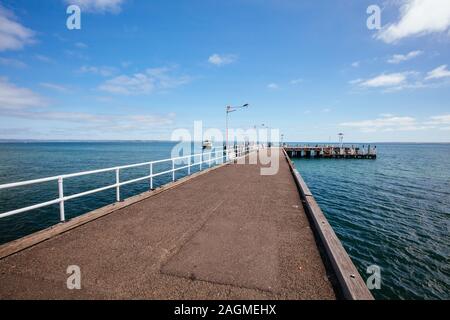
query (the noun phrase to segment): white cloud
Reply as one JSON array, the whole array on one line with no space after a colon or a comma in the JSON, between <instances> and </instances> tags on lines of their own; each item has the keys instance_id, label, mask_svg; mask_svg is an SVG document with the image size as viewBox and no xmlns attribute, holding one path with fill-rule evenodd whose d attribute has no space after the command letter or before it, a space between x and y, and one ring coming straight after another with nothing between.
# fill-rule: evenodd
<instances>
[{"instance_id":1,"label":"white cloud","mask_svg":"<svg viewBox=\"0 0 450 320\"><path fill-rule=\"evenodd\" d=\"M387 114L380 118L375 119L371 120L366 120L340 123L340 126L348 127L358 129L364 132L387 131L412 131L428 129L430 128L429 126L419 125L415 118L406 116L402 117L394 116Z\"/></svg>"},{"instance_id":2,"label":"white cloud","mask_svg":"<svg viewBox=\"0 0 450 320\"><path fill-rule=\"evenodd\" d=\"M75 59L85 60L89 60L89 57L85 54L80 51L68 50L64 50L64 52L70 59L77 58Z\"/></svg>"},{"instance_id":3,"label":"white cloud","mask_svg":"<svg viewBox=\"0 0 450 320\"><path fill-rule=\"evenodd\" d=\"M363 132L371 132L382 131L386 132L391 131L414 131L435 129L440 130L446 130L450 124L450 114L446 114L442 115L429 117L428 121L418 121L414 118L409 116L396 116L388 113L386 114L381 114L379 119L367 120L348 122L340 123L341 126L357 129Z\"/></svg>"},{"instance_id":4,"label":"white cloud","mask_svg":"<svg viewBox=\"0 0 450 320\"><path fill-rule=\"evenodd\" d=\"M383 92L393 92L408 89L435 88L448 85L450 83L443 78L450 78L450 70L447 69L447 65L443 65L429 72L428 72L426 76L419 72L415 71L410 71L398 73L382 74L369 79L356 79L348 82L349 84L363 88L378 89L382 89ZM438 80L441 79L444 81L428 81L431 80Z\"/></svg>"},{"instance_id":5,"label":"white cloud","mask_svg":"<svg viewBox=\"0 0 450 320\"><path fill-rule=\"evenodd\" d=\"M450 125L450 114L446 114L444 115L434 116L430 117L430 120L425 124L434 125Z\"/></svg>"},{"instance_id":6,"label":"white cloud","mask_svg":"<svg viewBox=\"0 0 450 320\"><path fill-rule=\"evenodd\" d=\"M267 85L267 88L271 90L274 90L279 89L279 85L275 83L271 83Z\"/></svg>"},{"instance_id":7,"label":"white cloud","mask_svg":"<svg viewBox=\"0 0 450 320\"><path fill-rule=\"evenodd\" d=\"M52 128L51 132L58 131L57 135L69 136L74 132L90 132L86 137L90 137L121 132L131 132L147 134L151 130L155 128L162 128L173 124L176 114L172 113L164 114L99 114L84 112L48 111L48 104L46 100L29 89L19 87L11 83L5 78L0 78L0 117L16 118L34 121L54 121L59 124L64 123L71 123L78 124L78 127L69 126L62 129ZM41 86L57 90L63 90L67 89L66 87L49 83L41 83ZM18 132L9 132L8 135L14 135Z\"/></svg>"},{"instance_id":8,"label":"white cloud","mask_svg":"<svg viewBox=\"0 0 450 320\"><path fill-rule=\"evenodd\" d=\"M395 64L409 60L414 58L422 54L423 52L418 50L416 51L412 51L406 54L407 55L399 54L394 54L389 60L388 58L388 63Z\"/></svg>"},{"instance_id":9,"label":"white cloud","mask_svg":"<svg viewBox=\"0 0 450 320\"><path fill-rule=\"evenodd\" d=\"M357 79L349 82L350 84L359 86L360 88L377 89L382 89L383 92L393 92L402 90L407 89L417 89L421 88L430 87L430 84L424 84L420 73L415 71L409 71L405 72L399 73L382 74L370 79Z\"/></svg>"},{"instance_id":10,"label":"white cloud","mask_svg":"<svg viewBox=\"0 0 450 320\"><path fill-rule=\"evenodd\" d=\"M15 110L27 108L32 107L41 107L46 105L46 101L41 97L30 90L26 88L22 88L15 85L9 82L8 79L0 77L0 110Z\"/></svg>"},{"instance_id":11,"label":"white cloud","mask_svg":"<svg viewBox=\"0 0 450 320\"><path fill-rule=\"evenodd\" d=\"M73 45L75 45L75 47L82 49L88 48L88 47L85 43L81 42L77 42Z\"/></svg>"},{"instance_id":12,"label":"white cloud","mask_svg":"<svg viewBox=\"0 0 450 320\"><path fill-rule=\"evenodd\" d=\"M393 24L389 24L381 30L376 37L387 43L393 43L405 38L413 36L421 36L427 34L438 32L446 32L450 25L450 1L446 0L403 0L400 9L400 14L399 21Z\"/></svg>"},{"instance_id":13,"label":"white cloud","mask_svg":"<svg viewBox=\"0 0 450 320\"><path fill-rule=\"evenodd\" d=\"M220 66L230 64L236 61L237 60L237 56L236 55L228 54L218 55L220 54L213 54L208 58L208 62L217 66Z\"/></svg>"},{"instance_id":14,"label":"white cloud","mask_svg":"<svg viewBox=\"0 0 450 320\"><path fill-rule=\"evenodd\" d=\"M447 68L447 65L442 65L427 73L426 80L437 79L443 78L450 77L450 72Z\"/></svg>"},{"instance_id":15,"label":"white cloud","mask_svg":"<svg viewBox=\"0 0 450 320\"><path fill-rule=\"evenodd\" d=\"M46 126L50 129L41 132L34 130L30 130L26 134L33 137L46 136L54 137L57 136L66 139L72 137L83 137L83 139L103 138L110 139L114 137L122 139L131 135L139 139L145 139L154 134L163 128L166 132L168 126L172 125L176 116L174 113L164 114L136 114L132 115L128 114L99 114L84 112L39 111L23 110L0 110L1 116L39 122L44 121L54 121L56 125ZM12 136L16 136L24 133L24 131L18 131L13 128L5 128L2 132L3 135Z\"/></svg>"},{"instance_id":16,"label":"white cloud","mask_svg":"<svg viewBox=\"0 0 450 320\"><path fill-rule=\"evenodd\" d=\"M89 73L99 75L106 77L108 77L114 75L117 71L117 69L113 67L101 66L82 66L79 71L79 72L84 73Z\"/></svg>"},{"instance_id":17,"label":"white cloud","mask_svg":"<svg viewBox=\"0 0 450 320\"><path fill-rule=\"evenodd\" d=\"M127 68L132 65L132 62L130 61L123 61L122 63L121 61L121 65L123 68Z\"/></svg>"},{"instance_id":18,"label":"white cloud","mask_svg":"<svg viewBox=\"0 0 450 320\"><path fill-rule=\"evenodd\" d=\"M23 62L21 61L16 59L2 58L0 56L0 64L5 66L10 67L21 69L25 68L28 66Z\"/></svg>"},{"instance_id":19,"label":"white cloud","mask_svg":"<svg viewBox=\"0 0 450 320\"><path fill-rule=\"evenodd\" d=\"M349 81L350 82L348 83L353 85L358 84L364 81L363 79L359 78L357 79L356 79Z\"/></svg>"},{"instance_id":20,"label":"white cloud","mask_svg":"<svg viewBox=\"0 0 450 320\"><path fill-rule=\"evenodd\" d=\"M415 119L411 117L402 117L388 116L384 116L386 117L379 118L372 120L366 120L351 122L346 122L339 125L344 126L360 128L373 127L379 128L389 126L399 126L412 125L416 123Z\"/></svg>"},{"instance_id":21,"label":"white cloud","mask_svg":"<svg viewBox=\"0 0 450 320\"><path fill-rule=\"evenodd\" d=\"M97 96L96 98L95 96L95 100L99 102L105 103L109 103L115 100L112 97L108 96Z\"/></svg>"},{"instance_id":22,"label":"white cloud","mask_svg":"<svg viewBox=\"0 0 450 320\"><path fill-rule=\"evenodd\" d=\"M155 68L153 69L148 69L143 72L130 75L122 75L109 80L102 84L99 88L100 90L115 94L131 95L148 94L163 91L167 89L174 88L187 83L191 80L189 76L180 76L172 74L173 68Z\"/></svg>"},{"instance_id":23,"label":"white cloud","mask_svg":"<svg viewBox=\"0 0 450 320\"><path fill-rule=\"evenodd\" d=\"M44 88L50 89L56 91L64 93L66 93L70 91L68 87L62 85L51 83L42 82L41 84L40 82L40 86Z\"/></svg>"},{"instance_id":24,"label":"white cloud","mask_svg":"<svg viewBox=\"0 0 450 320\"><path fill-rule=\"evenodd\" d=\"M370 87L374 88L381 87L389 87L398 86L404 84L407 78L407 73L392 73L390 74L382 74L373 78L366 80L355 82L356 83L363 87Z\"/></svg>"},{"instance_id":25,"label":"white cloud","mask_svg":"<svg viewBox=\"0 0 450 320\"><path fill-rule=\"evenodd\" d=\"M34 56L36 59L42 62L47 63L53 63L54 61L54 60L44 55L43 55L38 54Z\"/></svg>"},{"instance_id":26,"label":"white cloud","mask_svg":"<svg viewBox=\"0 0 450 320\"><path fill-rule=\"evenodd\" d=\"M356 68L357 67L361 66L360 65L360 61L356 61L352 63L351 66Z\"/></svg>"},{"instance_id":27,"label":"white cloud","mask_svg":"<svg viewBox=\"0 0 450 320\"><path fill-rule=\"evenodd\" d=\"M294 79L290 81L290 84L295 85L299 84L303 82L303 79L299 78L298 79Z\"/></svg>"},{"instance_id":28,"label":"white cloud","mask_svg":"<svg viewBox=\"0 0 450 320\"><path fill-rule=\"evenodd\" d=\"M170 113L168 114L163 116L159 115L128 115L127 120L139 125L167 125L172 124L174 119L177 115L174 113Z\"/></svg>"},{"instance_id":29,"label":"white cloud","mask_svg":"<svg viewBox=\"0 0 450 320\"><path fill-rule=\"evenodd\" d=\"M8 116L33 120L39 120L44 121L44 120L68 122L87 124L108 125L123 125L127 124L130 125L134 123L136 125L167 125L172 123L175 116L175 114L171 113L167 115L159 115L151 114L123 115L99 114L84 112L68 112L46 111L38 111L20 110L15 112L11 112Z\"/></svg>"},{"instance_id":30,"label":"white cloud","mask_svg":"<svg viewBox=\"0 0 450 320\"><path fill-rule=\"evenodd\" d=\"M118 13L121 11L121 7L126 0L65 0L66 5L78 5L81 9L83 11L94 13Z\"/></svg>"},{"instance_id":31,"label":"white cloud","mask_svg":"<svg viewBox=\"0 0 450 320\"><path fill-rule=\"evenodd\" d=\"M18 50L23 48L24 46L35 42L34 38L35 32L27 28L19 23L13 13L5 8L0 4L0 51L13 50Z\"/></svg>"}]
</instances>

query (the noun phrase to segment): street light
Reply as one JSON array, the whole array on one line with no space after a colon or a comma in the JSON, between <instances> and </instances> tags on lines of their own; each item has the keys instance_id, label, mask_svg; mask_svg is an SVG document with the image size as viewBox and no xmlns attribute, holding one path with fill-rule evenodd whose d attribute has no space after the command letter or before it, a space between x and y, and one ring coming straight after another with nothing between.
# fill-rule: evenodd
<instances>
[{"instance_id":1,"label":"street light","mask_svg":"<svg viewBox=\"0 0 450 320\"><path fill-rule=\"evenodd\" d=\"M343 147L343 139L344 135L343 133L339 133L338 135L339 139L340 149L344 148Z\"/></svg>"},{"instance_id":2,"label":"street light","mask_svg":"<svg viewBox=\"0 0 450 320\"><path fill-rule=\"evenodd\" d=\"M240 109L248 108L249 106L249 104L248 103L241 106L227 106L226 109L226 151L228 155L228 152L228 131L228 124L229 120L228 118L229 113L231 113L239 110Z\"/></svg>"},{"instance_id":3,"label":"street light","mask_svg":"<svg viewBox=\"0 0 450 320\"><path fill-rule=\"evenodd\" d=\"M268 146L270 145L271 147L271 131L270 133L271 127L263 123L260 127L266 130L267 130L267 136L268 142Z\"/></svg>"}]
</instances>

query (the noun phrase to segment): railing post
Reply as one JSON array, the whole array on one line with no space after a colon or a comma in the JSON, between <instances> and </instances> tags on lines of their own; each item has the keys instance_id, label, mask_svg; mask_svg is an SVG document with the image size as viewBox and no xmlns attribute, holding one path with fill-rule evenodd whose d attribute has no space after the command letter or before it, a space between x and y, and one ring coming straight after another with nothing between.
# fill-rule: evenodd
<instances>
[{"instance_id":1,"label":"railing post","mask_svg":"<svg viewBox=\"0 0 450 320\"><path fill-rule=\"evenodd\" d=\"M191 173L191 156L189 156L188 165L188 175L192 174Z\"/></svg>"},{"instance_id":2,"label":"railing post","mask_svg":"<svg viewBox=\"0 0 450 320\"><path fill-rule=\"evenodd\" d=\"M211 152L209 152L208 155L208 167L212 166L211 165Z\"/></svg>"},{"instance_id":3,"label":"railing post","mask_svg":"<svg viewBox=\"0 0 450 320\"><path fill-rule=\"evenodd\" d=\"M150 190L153 190L153 163L150 163Z\"/></svg>"},{"instance_id":4,"label":"railing post","mask_svg":"<svg viewBox=\"0 0 450 320\"><path fill-rule=\"evenodd\" d=\"M175 180L175 161L176 160L172 159L172 176L174 182Z\"/></svg>"},{"instance_id":5,"label":"railing post","mask_svg":"<svg viewBox=\"0 0 450 320\"><path fill-rule=\"evenodd\" d=\"M59 195L60 203L59 201L60 207L60 221L63 222L65 221L65 217L64 198L64 192L63 183L63 179L64 178L60 177L58 179L58 187Z\"/></svg>"},{"instance_id":6,"label":"railing post","mask_svg":"<svg viewBox=\"0 0 450 320\"><path fill-rule=\"evenodd\" d=\"M120 199L120 170L118 167L116 170L116 201L118 202L122 201Z\"/></svg>"}]
</instances>

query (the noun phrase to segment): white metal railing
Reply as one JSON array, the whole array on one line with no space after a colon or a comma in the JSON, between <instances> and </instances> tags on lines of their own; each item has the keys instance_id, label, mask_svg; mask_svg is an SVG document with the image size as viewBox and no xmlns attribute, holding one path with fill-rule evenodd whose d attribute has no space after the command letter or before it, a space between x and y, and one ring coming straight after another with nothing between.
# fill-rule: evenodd
<instances>
[{"instance_id":1,"label":"white metal railing","mask_svg":"<svg viewBox=\"0 0 450 320\"><path fill-rule=\"evenodd\" d=\"M224 163L244 157L249 153L258 149L258 146L235 146L227 151L222 148L217 148L213 151L206 153L200 153L179 157L148 162L95 170L62 175L7 184L0 185L1 190L53 181L58 181L58 198L56 199L25 207L0 214L0 218L3 218L25 212L59 203L60 219L61 223L65 221L65 216L64 203L67 201L111 189L116 188L116 201L121 202L120 187L126 185L142 181L148 179L151 191L153 188L153 178L166 174L172 173L172 181L176 181L176 172L184 169L188 169L188 175L191 175L191 168L198 165L201 172L203 168L203 164L207 164L209 168L213 162L220 162ZM100 173L106 172L115 172L115 183L107 186L67 196L64 195L64 182L66 179ZM120 181L120 174L121 170L140 167L149 166L149 175L125 181ZM154 173L154 164L168 163L172 165L171 169L162 172ZM176 167L176 162L181 162L185 163L187 158L187 165L180 167ZM207 155L207 160L204 159Z\"/></svg>"}]
</instances>

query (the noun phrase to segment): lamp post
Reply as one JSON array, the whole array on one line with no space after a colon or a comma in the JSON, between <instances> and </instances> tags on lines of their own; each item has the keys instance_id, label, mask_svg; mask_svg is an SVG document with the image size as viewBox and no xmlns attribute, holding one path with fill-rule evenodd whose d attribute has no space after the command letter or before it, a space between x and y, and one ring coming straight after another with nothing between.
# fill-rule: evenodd
<instances>
[{"instance_id":1,"label":"lamp post","mask_svg":"<svg viewBox=\"0 0 450 320\"><path fill-rule=\"evenodd\" d=\"M266 125L266 124L262 123L264 124L261 124L261 128L263 128L267 130L267 139L268 139L267 143L267 147L271 146L272 145L271 140L272 136L271 138L271 131L270 133L271 127Z\"/></svg>"},{"instance_id":2,"label":"lamp post","mask_svg":"<svg viewBox=\"0 0 450 320\"><path fill-rule=\"evenodd\" d=\"M257 141L256 142L258 146L260 142L259 139L258 128L265 128L265 124L260 124L262 125L254 125L254 129L256 133L257 137Z\"/></svg>"},{"instance_id":3,"label":"lamp post","mask_svg":"<svg viewBox=\"0 0 450 320\"><path fill-rule=\"evenodd\" d=\"M338 135L339 139L340 149L344 148L343 147L343 139L344 135L343 133L339 133Z\"/></svg>"},{"instance_id":4,"label":"lamp post","mask_svg":"<svg viewBox=\"0 0 450 320\"><path fill-rule=\"evenodd\" d=\"M241 106L227 106L226 109L226 154L228 155L229 150L228 135L228 129L229 117L229 113L235 112L236 111L240 109L248 108L249 106L249 104L248 103Z\"/></svg>"}]
</instances>

